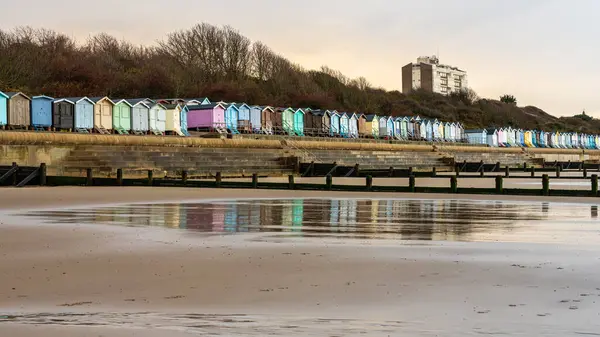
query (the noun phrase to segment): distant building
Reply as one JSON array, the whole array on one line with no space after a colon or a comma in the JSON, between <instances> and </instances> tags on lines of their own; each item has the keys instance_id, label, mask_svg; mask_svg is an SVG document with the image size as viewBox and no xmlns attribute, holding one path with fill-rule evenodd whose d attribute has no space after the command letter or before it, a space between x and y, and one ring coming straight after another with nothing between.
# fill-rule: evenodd
<instances>
[{"instance_id":1,"label":"distant building","mask_svg":"<svg viewBox=\"0 0 600 337\"><path fill-rule=\"evenodd\" d=\"M402 68L402 84L404 93L409 93L414 90L421 89L431 92L447 95L453 92L457 92L467 88L468 84L467 79L467 73L459 68L441 64L436 56L430 57L419 57L416 63L409 63Z\"/></svg>"}]
</instances>

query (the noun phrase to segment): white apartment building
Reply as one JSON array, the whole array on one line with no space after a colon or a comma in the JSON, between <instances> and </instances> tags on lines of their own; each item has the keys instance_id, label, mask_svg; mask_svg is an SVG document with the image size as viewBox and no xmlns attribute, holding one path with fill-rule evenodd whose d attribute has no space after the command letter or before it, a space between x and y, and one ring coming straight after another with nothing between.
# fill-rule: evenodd
<instances>
[{"instance_id":1,"label":"white apartment building","mask_svg":"<svg viewBox=\"0 0 600 337\"><path fill-rule=\"evenodd\" d=\"M439 63L439 59L435 56L430 57L425 56L418 58L416 63L409 63L402 68L402 77L403 93L409 93L414 90L420 89L445 95L468 88L467 73L459 68Z\"/></svg>"}]
</instances>

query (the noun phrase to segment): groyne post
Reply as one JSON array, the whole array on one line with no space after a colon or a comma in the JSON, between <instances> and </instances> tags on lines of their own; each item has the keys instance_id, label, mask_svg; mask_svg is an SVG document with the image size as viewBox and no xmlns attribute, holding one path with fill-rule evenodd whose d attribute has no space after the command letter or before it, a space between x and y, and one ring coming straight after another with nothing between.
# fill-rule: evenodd
<instances>
[{"instance_id":1,"label":"groyne post","mask_svg":"<svg viewBox=\"0 0 600 337\"><path fill-rule=\"evenodd\" d=\"M13 168L16 168L16 170L14 174L12 176L12 185L15 186L18 184L17 177L17 173L18 175L19 170L18 166L16 162L13 162L12 165Z\"/></svg>"},{"instance_id":2,"label":"groyne post","mask_svg":"<svg viewBox=\"0 0 600 337\"><path fill-rule=\"evenodd\" d=\"M587 168L584 167L583 170L583 178L587 178L588 174L587 172Z\"/></svg>"},{"instance_id":3,"label":"groyne post","mask_svg":"<svg viewBox=\"0 0 600 337\"><path fill-rule=\"evenodd\" d=\"M122 186L123 184L123 171L120 167L117 171L116 182L118 186Z\"/></svg>"},{"instance_id":4,"label":"groyne post","mask_svg":"<svg viewBox=\"0 0 600 337\"><path fill-rule=\"evenodd\" d=\"M360 175L360 165L357 163L354 168L354 173L355 177L359 177Z\"/></svg>"},{"instance_id":5,"label":"groyne post","mask_svg":"<svg viewBox=\"0 0 600 337\"><path fill-rule=\"evenodd\" d=\"M507 179L510 175L510 170L509 166L506 166L505 169L505 176Z\"/></svg>"},{"instance_id":6,"label":"groyne post","mask_svg":"<svg viewBox=\"0 0 600 337\"><path fill-rule=\"evenodd\" d=\"M437 171L435 165L432 169L431 175L432 177L436 177L437 175ZM411 174L410 174L408 175L413 175Z\"/></svg>"},{"instance_id":7,"label":"groyne post","mask_svg":"<svg viewBox=\"0 0 600 337\"><path fill-rule=\"evenodd\" d=\"M560 166L557 166L556 169L556 177L559 178L560 178L560 174L561 170Z\"/></svg>"},{"instance_id":8,"label":"groyne post","mask_svg":"<svg viewBox=\"0 0 600 337\"><path fill-rule=\"evenodd\" d=\"M93 186L93 173L92 168L87 168L86 171L86 185L89 186Z\"/></svg>"},{"instance_id":9,"label":"groyne post","mask_svg":"<svg viewBox=\"0 0 600 337\"><path fill-rule=\"evenodd\" d=\"M597 174L593 174L591 177L591 188L593 196L598 196L598 176Z\"/></svg>"},{"instance_id":10,"label":"groyne post","mask_svg":"<svg viewBox=\"0 0 600 337\"><path fill-rule=\"evenodd\" d=\"M331 174L328 174L326 177L326 190L331 190L332 188L333 179Z\"/></svg>"},{"instance_id":11,"label":"groyne post","mask_svg":"<svg viewBox=\"0 0 600 337\"><path fill-rule=\"evenodd\" d=\"M394 167L390 167L389 169L388 176L390 177L394 177Z\"/></svg>"},{"instance_id":12,"label":"groyne post","mask_svg":"<svg viewBox=\"0 0 600 337\"><path fill-rule=\"evenodd\" d=\"M148 183L147 181L148 186L153 186L153 170L148 170L147 173L148 179L147 177L148 181Z\"/></svg>"},{"instance_id":13,"label":"groyne post","mask_svg":"<svg viewBox=\"0 0 600 337\"><path fill-rule=\"evenodd\" d=\"M183 170L181 174L181 177L183 185L186 186L187 184L188 176L188 172L185 170Z\"/></svg>"},{"instance_id":14,"label":"groyne post","mask_svg":"<svg viewBox=\"0 0 600 337\"><path fill-rule=\"evenodd\" d=\"M458 181L457 177L453 176L451 177L450 178L450 185L451 193L457 193L458 191L457 181Z\"/></svg>"},{"instance_id":15,"label":"groyne post","mask_svg":"<svg viewBox=\"0 0 600 337\"><path fill-rule=\"evenodd\" d=\"M494 170L496 172L500 172L501 169L500 162L496 162L496 164Z\"/></svg>"},{"instance_id":16,"label":"groyne post","mask_svg":"<svg viewBox=\"0 0 600 337\"><path fill-rule=\"evenodd\" d=\"M408 174L409 176L413 175L413 167L409 167L408 170ZM435 172L435 167L433 169Z\"/></svg>"},{"instance_id":17,"label":"groyne post","mask_svg":"<svg viewBox=\"0 0 600 337\"><path fill-rule=\"evenodd\" d=\"M502 194L503 192L503 177L499 175L495 177L495 189L497 194Z\"/></svg>"},{"instance_id":18,"label":"groyne post","mask_svg":"<svg viewBox=\"0 0 600 337\"><path fill-rule=\"evenodd\" d=\"M410 175L409 178L409 191L414 193L416 190L416 180L414 175Z\"/></svg>"},{"instance_id":19,"label":"groyne post","mask_svg":"<svg viewBox=\"0 0 600 337\"><path fill-rule=\"evenodd\" d=\"M217 172L215 178L215 184L216 188L220 188L221 186L222 179L222 175L221 172Z\"/></svg>"},{"instance_id":20,"label":"groyne post","mask_svg":"<svg viewBox=\"0 0 600 337\"><path fill-rule=\"evenodd\" d=\"M527 162L524 162L523 167L523 171L526 172L527 170Z\"/></svg>"},{"instance_id":21,"label":"groyne post","mask_svg":"<svg viewBox=\"0 0 600 337\"><path fill-rule=\"evenodd\" d=\"M288 175L288 189L292 190L296 189L295 188L294 176L292 175Z\"/></svg>"},{"instance_id":22,"label":"groyne post","mask_svg":"<svg viewBox=\"0 0 600 337\"><path fill-rule=\"evenodd\" d=\"M544 196L548 196L549 194L549 176L548 174L544 174L542 177L542 193Z\"/></svg>"},{"instance_id":23,"label":"groyne post","mask_svg":"<svg viewBox=\"0 0 600 337\"><path fill-rule=\"evenodd\" d=\"M45 163L41 163L40 166L39 170L39 174L40 186L45 186L47 183L47 168Z\"/></svg>"},{"instance_id":24,"label":"groyne post","mask_svg":"<svg viewBox=\"0 0 600 337\"><path fill-rule=\"evenodd\" d=\"M535 177L535 167L532 166L530 170L531 172L531 177Z\"/></svg>"},{"instance_id":25,"label":"groyne post","mask_svg":"<svg viewBox=\"0 0 600 337\"><path fill-rule=\"evenodd\" d=\"M258 175L257 173L253 173L252 176L252 187L253 189L257 189L258 187Z\"/></svg>"},{"instance_id":26,"label":"groyne post","mask_svg":"<svg viewBox=\"0 0 600 337\"><path fill-rule=\"evenodd\" d=\"M368 175L366 178L366 187L367 191L371 191L372 189L373 179L371 175Z\"/></svg>"}]
</instances>

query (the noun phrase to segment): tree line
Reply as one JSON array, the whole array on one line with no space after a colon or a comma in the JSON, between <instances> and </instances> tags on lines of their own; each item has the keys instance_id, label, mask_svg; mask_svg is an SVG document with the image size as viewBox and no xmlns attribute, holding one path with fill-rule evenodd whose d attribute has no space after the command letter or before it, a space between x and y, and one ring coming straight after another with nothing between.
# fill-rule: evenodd
<instances>
[{"instance_id":1,"label":"tree line","mask_svg":"<svg viewBox=\"0 0 600 337\"><path fill-rule=\"evenodd\" d=\"M414 115L451 121L461 121L469 127L516 124L531 128L549 123L559 123L556 118L535 109L526 113L514 104L506 104L496 100L480 99L472 90L448 96L419 91L406 95L397 91L389 91L375 87L364 78L350 79L337 70L324 66L317 70L308 70L283 57L259 41L252 41L230 26L219 27L201 22L189 29L169 33L154 46L143 46L124 41L104 33L92 36L81 44L66 35L51 30L19 27L9 31L0 31L0 91L22 91L29 94L43 94L55 97L76 96L146 97L183 97L187 98L208 97L214 101L245 102L262 105L304 107L354 112L366 112L397 116Z\"/></svg>"}]
</instances>

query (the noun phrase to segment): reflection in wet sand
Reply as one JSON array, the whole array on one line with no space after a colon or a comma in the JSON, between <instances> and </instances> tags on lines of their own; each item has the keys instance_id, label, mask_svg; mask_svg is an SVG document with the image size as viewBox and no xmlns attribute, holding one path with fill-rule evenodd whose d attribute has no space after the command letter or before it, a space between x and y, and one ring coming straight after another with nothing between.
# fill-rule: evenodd
<instances>
[{"instance_id":1,"label":"reflection in wet sand","mask_svg":"<svg viewBox=\"0 0 600 337\"><path fill-rule=\"evenodd\" d=\"M161 226L201 232L228 233L258 232L275 233L285 233L307 237L342 237L374 239L475 241L480 240L518 240L520 234L525 234L526 239L536 241L531 235L541 237L545 234L556 239L558 231L566 239L575 219L581 231L587 225L593 226L598 216L598 206L554 204L546 202L517 203L501 201L443 200L367 199L290 199L286 200L240 200L228 202L135 205L64 211L40 211L26 214L62 223L84 223L113 224L131 226Z\"/></svg>"}]
</instances>

